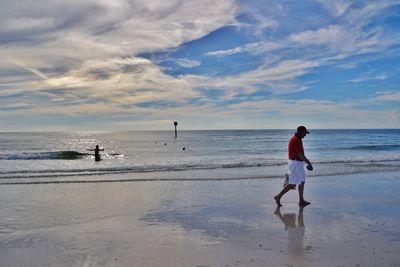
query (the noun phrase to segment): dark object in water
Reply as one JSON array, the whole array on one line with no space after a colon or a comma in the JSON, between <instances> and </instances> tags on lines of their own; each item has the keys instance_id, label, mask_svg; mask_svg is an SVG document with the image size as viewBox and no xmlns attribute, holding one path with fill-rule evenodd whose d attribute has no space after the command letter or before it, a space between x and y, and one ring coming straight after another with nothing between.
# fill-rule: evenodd
<instances>
[{"instance_id":1,"label":"dark object in water","mask_svg":"<svg viewBox=\"0 0 400 267\"><path fill-rule=\"evenodd\" d=\"M175 121L174 123L175 129L175 140L177 137L177 130L178 122Z\"/></svg>"},{"instance_id":2,"label":"dark object in water","mask_svg":"<svg viewBox=\"0 0 400 267\"><path fill-rule=\"evenodd\" d=\"M53 157L56 159L70 160L77 159L81 158L87 154L80 153L75 151L60 151L58 152L53 152Z\"/></svg>"}]
</instances>

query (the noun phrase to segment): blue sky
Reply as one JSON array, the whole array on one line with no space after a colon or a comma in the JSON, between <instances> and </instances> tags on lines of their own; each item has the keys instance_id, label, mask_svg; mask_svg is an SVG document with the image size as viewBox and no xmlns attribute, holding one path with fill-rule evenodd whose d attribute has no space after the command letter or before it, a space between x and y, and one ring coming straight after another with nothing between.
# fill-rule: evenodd
<instances>
[{"instance_id":1,"label":"blue sky","mask_svg":"<svg viewBox=\"0 0 400 267\"><path fill-rule=\"evenodd\" d=\"M5 0L0 11L0 125L2 131L89 130L124 130L171 129L173 121L179 121L180 129L231 129L294 128L301 123L312 128L400 128L400 1L338 1L318 0L313 1L207 0L177 0L165 1L147 0L13 1Z\"/></svg>"}]
</instances>

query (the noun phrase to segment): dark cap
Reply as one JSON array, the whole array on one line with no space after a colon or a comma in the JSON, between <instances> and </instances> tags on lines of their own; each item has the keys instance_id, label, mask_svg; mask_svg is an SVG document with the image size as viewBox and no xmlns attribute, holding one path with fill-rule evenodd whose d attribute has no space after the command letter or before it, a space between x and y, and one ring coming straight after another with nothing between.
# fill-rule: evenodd
<instances>
[{"instance_id":1,"label":"dark cap","mask_svg":"<svg viewBox=\"0 0 400 267\"><path fill-rule=\"evenodd\" d=\"M297 128L297 132L303 132L307 134L311 133L305 128L307 127L304 126L298 126Z\"/></svg>"}]
</instances>

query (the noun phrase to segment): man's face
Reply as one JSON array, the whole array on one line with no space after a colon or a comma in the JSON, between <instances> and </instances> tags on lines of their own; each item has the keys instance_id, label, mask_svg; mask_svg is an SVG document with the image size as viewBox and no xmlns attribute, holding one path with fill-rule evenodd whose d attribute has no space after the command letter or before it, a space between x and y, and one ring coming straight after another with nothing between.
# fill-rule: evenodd
<instances>
[{"instance_id":1,"label":"man's face","mask_svg":"<svg viewBox=\"0 0 400 267\"><path fill-rule=\"evenodd\" d=\"M306 136L306 132L302 131L299 132L301 138L304 138Z\"/></svg>"}]
</instances>

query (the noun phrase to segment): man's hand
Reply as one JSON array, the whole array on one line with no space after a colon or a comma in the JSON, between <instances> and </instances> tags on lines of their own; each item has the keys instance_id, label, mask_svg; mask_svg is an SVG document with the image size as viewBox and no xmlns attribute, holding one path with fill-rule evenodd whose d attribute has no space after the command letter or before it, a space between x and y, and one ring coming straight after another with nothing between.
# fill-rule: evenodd
<instances>
[{"instance_id":1,"label":"man's hand","mask_svg":"<svg viewBox=\"0 0 400 267\"><path fill-rule=\"evenodd\" d=\"M313 169L313 167L311 163L306 166L307 170L312 171Z\"/></svg>"}]
</instances>

